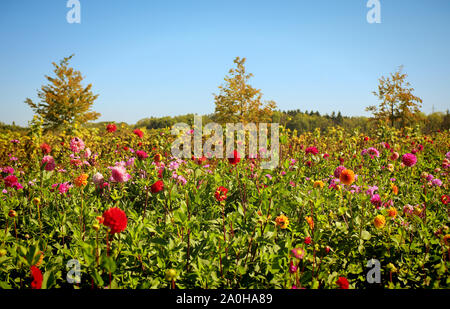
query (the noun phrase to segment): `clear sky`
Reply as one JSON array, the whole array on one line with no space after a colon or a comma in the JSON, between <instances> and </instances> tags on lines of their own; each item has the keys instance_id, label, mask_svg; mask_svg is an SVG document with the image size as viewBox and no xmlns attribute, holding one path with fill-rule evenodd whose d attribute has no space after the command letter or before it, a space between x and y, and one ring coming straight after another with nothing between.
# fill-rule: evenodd
<instances>
[{"instance_id":1,"label":"clear sky","mask_svg":"<svg viewBox=\"0 0 450 309\"><path fill-rule=\"evenodd\" d=\"M74 53L71 65L82 72L86 83L92 83L94 92L100 95L93 108L102 115L99 121L125 121L132 124L143 118L152 116L179 115L189 113L208 114L214 111L213 93L217 93L236 56L247 57L246 69L254 74L250 84L263 91L263 99L276 101L280 109L318 110L321 114L339 110L345 115L367 115L364 107L378 103L372 91L376 90L379 78L396 70L399 65L403 65L416 94L424 100L423 112L444 111L450 107L450 0L381 0L381 24L368 24L367 19L367 0L297 0L293 1L237 0L208 1L186 0L175 1L171 0L81 0L81 24L69 24L66 19L68 0L0 0L0 122L26 125L34 113L24 102L25 98L37 99L37 91L46 81L43 75L52 75L52 63Z\"/></svg>"}]
</instances>

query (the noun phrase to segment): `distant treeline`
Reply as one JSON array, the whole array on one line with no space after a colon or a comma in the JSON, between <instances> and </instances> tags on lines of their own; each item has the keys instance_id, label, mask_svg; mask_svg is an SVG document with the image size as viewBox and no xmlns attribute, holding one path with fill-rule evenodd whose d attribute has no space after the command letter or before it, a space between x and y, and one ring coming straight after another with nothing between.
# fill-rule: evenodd
<instances>
[{"instance_id":1,"label":"distant treeline","mask_svg":"<svg viewBox=\"0 0 450 309\"><path fill-rule=\"evenodd\" d=\"M2 122L0 122L0 133L3 132L9 131L16 132L21 132L25 133L27 130L27 128L26 127L18 126L13 122L11 125L7 124L5 124Z\"/></svg>"},{"instance_id":2,"label":"distant treeline","mask_svg":"<svg viewBox=\"0 0 450 309\"><path fill-rule=\"evenodd\" d=\"M274 111L272 117L272 122L276 122L292 130L296 130L300 133L309 131L313 131L317 128L326 129L333 126L340 126L345 129L352 130L358 127L361 132L368 132L375 125L369 117L359 116L343 116L340 112L322 115L317 111L302 111L298 109L297 110L279 111ZM141 119L134 125L121 122L116 124L118 127L122 125L129 127L136 127L151 129L158 129L170 127L177 123L185 123L193 126L194 118L194 114L188 114L177 116L153 117ZM420 113L418 122L424 133L440 130L446 130L450 129L450 115L448 109L445 113L437 112L427 115ZM16 124L9 125L0 122L0 132L7 131L21 131L25 132L28 128L15 125ZM84 125L90 128L104 128L111 122L97 122ZM214 114L202 115L202 123L216 122Z\"/></svg>"},{"instance_id":3,"label":"distant treeline","mask_svg":"<svg viewBox=\"0 0 450 309\"><path fill-rule=\"evenodd\" d=\"M349 130L359 128L361 132L368 132L375 125L369 117L359 116L344 116L339 112L332 112L331 115L326 114L322 115L317 111L302 111L298 109L297 110L279 111L274 111L272 118L272 122L277 122L292 130L296 130L300 133L314 130L317 128L325 129L334 126L340 126ZM188 114L174 117L167 116L158 118L153 117L142 119L137 122L135 127L145 127L148 129L168 128L177 123L186 123L192 126L194 118L194 114ZM448 109L446 113L437 112L427 115L420 113L418 123L425 133L438 130L445 130L450 129L450 115ZM202 123L205 124L209 122L215 121L215 114L202 115Z\"/></svg>"},{"instance_id":4,"label":"distant treeline","mask_svg":"<svg viewBox=\"0 0 450 309\"><path fill-rule=\"evenodd\" d=\"M342 116L341 112L334 112L330 115L326 114L322 115L317 111L310 111L291 110L287 111L275 111L272 117L273 122L278 122L287 128L293 130L297 130L297 132L301 133L309 131L313 131L317 128L324 130L330 127L340 126L347 129L353 129L359 127L360 131L367 132L371 125L369 122L369 118L361 116L353 117Z\"/></svg>"}]
</instances>

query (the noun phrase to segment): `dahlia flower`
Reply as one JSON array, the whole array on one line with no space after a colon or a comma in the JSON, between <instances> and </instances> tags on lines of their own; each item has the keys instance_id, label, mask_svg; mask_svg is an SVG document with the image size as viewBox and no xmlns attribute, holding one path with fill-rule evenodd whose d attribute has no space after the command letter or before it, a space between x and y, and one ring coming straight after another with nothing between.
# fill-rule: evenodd
<instances>
[{"instance_id":1,"label":"dahlia flower","mask_svg":"<svg viewBox=\"0 0 450 309\"><path fill-rule=\"evenodd\" d=\"M55 168L55 162L54 157L46 155L48 156L44 156L41 162L41 165L45 165L44 169L47 171L53 171Z\"/></svg>"},{"instance_id":2,"label":"dahlia flower","mask_svg":"<svg viewBox=\"0 0 450 309\"><path fill-rule=\"evenodd\" d=\"M76 137L75 137L71 140L70 144L70 148L74 153L78 153L85 148L85 144L84 143L80 138Z\"/></svg>"},{"instance_id":3,"label":"dahlia flower","mask_svg":"<svg viewBox=\"0 0 450 309\"><path fill-rule=\"evenodd\" d=\"M127 226L127 217L124 211L116 207L106 210L103 214L103 219L104 217L103 224L106 226L110 228L110 233L113 234L118 233L124 231Z\"/></svg>"},{"instance_id":4,"label":"dahlia flower","mask_svg":"<svg viewBox=\"0 0 450 309\"><path fill-rule=\"evenodd\" d=\"M402 155L402 163L406 166L410 167L414 166L417 162L417 157L413 154L409 153Z\"/></svg>"}]
</instances>

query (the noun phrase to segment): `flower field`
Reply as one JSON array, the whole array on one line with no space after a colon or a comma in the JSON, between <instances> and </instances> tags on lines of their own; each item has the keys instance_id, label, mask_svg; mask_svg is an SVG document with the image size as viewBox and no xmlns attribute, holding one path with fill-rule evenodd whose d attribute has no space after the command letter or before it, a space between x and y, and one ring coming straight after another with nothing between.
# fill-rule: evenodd
<instances>
[{"instance_id":1,"label":"flower field","mask_svg":"<svg viewBox=\"0 0 450 309\"><path fill-rule=\"evenodd\" d=\"M337 128L300 134L282 128L280 134L280 155L278 167L272 170L261 170L259 158L250 159L239 153L231 159L202 158L178 159L172 158L170 148L174 138L169 130L132 129L111 124L102 129L78 129L70 133L44 134L34 127L28 136L14 131L0 135L0 242L0 287L17 289L62 288L178 288L318 289L411 288L450 288L450 249L448 172L450 164L450 132L437 132L426 135L412 129L398 130L382 128L366 135Z\"/></svg>"}]
</instances>

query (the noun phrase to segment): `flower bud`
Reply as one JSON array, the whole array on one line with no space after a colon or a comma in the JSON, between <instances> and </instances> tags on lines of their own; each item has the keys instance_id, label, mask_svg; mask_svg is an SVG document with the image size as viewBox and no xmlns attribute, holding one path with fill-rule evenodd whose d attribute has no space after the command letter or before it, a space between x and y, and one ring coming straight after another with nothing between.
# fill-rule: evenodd
<instances>
[{"instance_id":1,"label":"flower bud","mask_svg":"<svg viewBox=\"0 0 450 309\"><path fill-rule=\"evenodd\" d=\"M414 214L418 216L421 214L423 209L421 207L417 206L414 208Z\"/></svg>"},{"instance_id":2,"label":"flower bud","mask_svg":"<svg viewBox=\"0 0 450 309\"><path fill-rule=\"evenodd\" d=\"M387 265L387 267L391 272L396 273L398 271L396 267L395 268L394 264L390 263Z\"/></svg>"},{"instance_id":3,"label":"flower bud","mask_svg":"<svg viewBox=\"0 0 450 309\"><path fill-rule=\"evenodd\" d=\"M16 211L12 210L10 210L8 214L8 216L12 218L17 217L17 215Z\"/></svg>"},{"instance_id":4,"label":"flower bud","mask_svg":"<svg viewBox=\"0 0 450 309\"><path fill-rule=\"evenodd\" d=\"M390 172L393 172L394 170L394 165L393 164L389 164L388 163L387 168Z\"/></svg>"},{"instance_id":5,"label":"flower bud","mask_svg":"<svg viewBox=\"0 0 450 309\"><path fill-rule=\"evenodd\" d=\"M443 238L443 242L446 243L444 244L450 247L450 234L446 234Z\"/></svg>"},{"instance_id":6,"label":"flower bud","mask_svg":"<svg viewBox=\"0 0 450 309\"><path fill-rule=\"evenodd\" d=\"M175 269L168 269L167 271L166 269L165 277L167 281L175 281L177 274Z\"/></svg>"},{"instance_id":7,"label":"flower bud","mask_svg":"<svg viewBox=\"0 0 450 309\"><path fill-rule=\"evenodd\" d=\"M154 161L156 162L160 162L162 160L162 156L160 154L156 154L154 157Z\"/></svg>"},{"instance_id":8,"label":"flower bud","mask_svg":"<svg viewBox=\"0 0 450 309\"><path fill-rule=\"evenodd\" d=\"M102 216L97 216L96 218L99 224L102 224L104 221L104 217Z\"/></svg>"}]
</instances>

